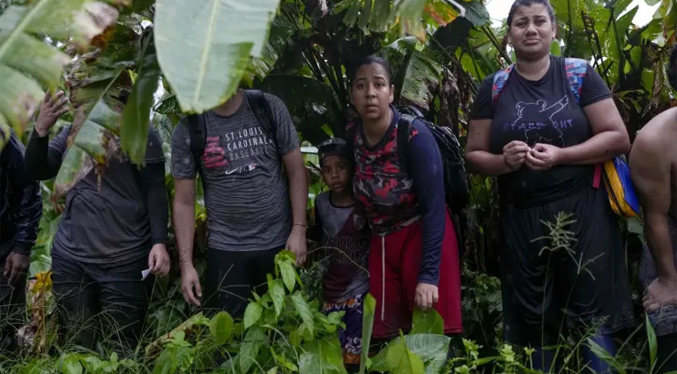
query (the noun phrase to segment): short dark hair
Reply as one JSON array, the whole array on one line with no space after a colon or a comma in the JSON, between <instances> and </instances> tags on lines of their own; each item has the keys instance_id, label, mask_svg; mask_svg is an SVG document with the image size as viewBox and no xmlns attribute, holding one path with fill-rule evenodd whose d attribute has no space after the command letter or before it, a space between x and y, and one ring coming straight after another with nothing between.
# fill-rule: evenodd
<instances>
[{"instance_id":1,"label":"short dark hair","mask_svg":"<svg viewBox=\"0 0 677 374\"><path fill-rule=\"evenodd\" d=\"M363 58L355 65L351 75L350 80L351 84L354 82L358 71L362 66L374 64L378 64L382 66L386 73L388 84L392 84L392 75L393 77L392 69L388 61L381 57L379 57L374 55L370 55Z\"/></svg>"},{"instance_id":2,"label":"short dark hair","mask_svg":"<svg viewBox=\"0 0 677 374\"><path fill-rule=\"evenodd\" d=\"M670 55L669 61L668 72L668 76L670 83L675 90L677 90L677 45L675 46L674 46Z\"/></svg>"},{"instance_id":3,"label":"short dark hair","mask_svg":"<svg viewBox=\"0 0 677 374\"><path fill-rule=\"evenodd\" d=\"M535 4L541 4L547 8L550 18L551 22L555 22L555 14L554 9L551 4L549 0L516 0L511 7L508 17L507 22L509 28L512 24L513 18L515 13L519 7L524 6L529 7Z\"/></svg>"},{"instance_id":4,"label":"short dark hair","mask_svg":"<svg viewBox=\"0 0 677 374\"><path fill-rule=\"evenodd\" d=\"M343 157L348 163L352 165L352 157L351 151L345 140L341 138L331 138L321 143L318 147L318 154L321 168L325 159L330 156L336 156Z\"/></svg>"}]
</instances>

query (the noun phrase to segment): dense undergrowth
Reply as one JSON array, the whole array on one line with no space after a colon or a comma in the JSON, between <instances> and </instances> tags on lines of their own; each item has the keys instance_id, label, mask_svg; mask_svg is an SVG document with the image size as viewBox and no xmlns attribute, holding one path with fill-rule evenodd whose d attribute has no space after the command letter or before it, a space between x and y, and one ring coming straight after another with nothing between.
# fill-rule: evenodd
<instances>
[{"instance_id":1,"label":"dense undergrowth","mask_svg":"<svg viewBox=\"0 0 677 374\"><path fill-rule=\"evenodd\" d=\"M213 49L205 61L219 77L239 77L247 84L279 96L287 105L305 147L315 145L331 136L340 136L352 115L347 94L349 85L347 73L357 56L376 53L390 60L395 71L396 103L417 105L431 122L452 127L464 144L469 110L479 82L492 73L507 66L515 57L506 44L506 24L493 28L482 0L463 0L467 13L464 19L448 1L428 0L281 0L274 20L255 25L251 43L266 45L244 72L221 62L247 58L240 49ZM180 291L178 266L173 266L169 276L156 279L140 345L130 357L120 358L109 349L116 344L114 335L102 336L94 352L73 345L74 331L57 341L55 307L49 275L52 241L60 220L63 198L55 193L57 187L74 181L73 173L42 184L44 208L39 237L31 257L28 305L19 334L21 349L14 357L0 357L0 373L343 373L337 342L338 315L321 315L323 260L317 258L304 268L293 269L289 253L280 254L267 295L252 295L245 321L234 321L227 315L206 316L185 303ZM119 128L101 120L91 108L106 106L113 111L119 109L121 91L133 89L138 94L130 97L130 112L148 113L163 140L167 160L172 129L185 110L186 95L194 93L197 83L213 78L192 73L185 51L175 46L192 47L209 38L201 34L189 41L183 30L200 24L183 18L187 6L210 8L205 0L176 1L156 0L165 6L164 20L156 15L155 0L105 0L120 12L120 18L92 41L91 46L76 51L66 48L68 36L55 32L59 26L30 35L45 43L45 56L11 62L40 88L64 88L88 129L73 141L79 157L67 160L63 169L73 172L81 169L87 159L104 168L108 155L101 154L101 134L122 136L129 154L140 156L145 144L145 116L118 116ZM464 334L450 338L441 335L439 315L417 311L412 331L362 362L371 369L402 373L500 373L531 372L530 350L502 343L501 283L497 277L499 260L498 199L495 179L470 175L471 201L460 227L461 237ZM677 0L645 0L659 8L651 22L640 27L631 23L638 9L627 0L553 0L560 34L551 50L554 55L586 58L603 77L610 88L631 136L660 111L677 104L666 79L667 52L676 40ZM618 353L614 358L599 352L619 373L652 373L656 346L652 330L645 324L637 276L643 239L640 220L621 221L627 262L633 286L636 328L616 334ZM81 6L89 1L35 0L0 0L0 15L32 14L34 25L67 25L66 12L5 13L9 5ZM595 332L593 328L577 336L563 334L558 354L565 360L564 373L586 372L578 348L587 343L586 336ZM201 275L205 267L206 213L198 184L195 266ZM245 29L215 11L202 15L229 27L214 37L220 44ZM305 155L311 177L309 208L313 197L324 189L316 172L317 156ZM0 45L6 55L22 56L19 47L7 45L5 21L16 21L15 17L0 18ZM28 112L7 119L25 119L25 123L10 123L25 143L31 130ZM203 109L227 94L217 90L201 96ZM45 78L31 75L35 66L49 66L56 73ZM174 265L179 263L171 228L168 248ZM365 334L373 314L373 303L367 299ZM62 116L58 127L75 122L76 112ZM168 161L166 187L173 197L173 184ZM19 91L3 90L0 94L3 103ZM177 78L194 84L188 87L172 86ZM158 64L157 53L167 57L167 52L178 52ZM156 32L168 43L152 44ZM104 315L91 323L112 324ZM447 347L451 347L454 358L447 360Z\"/></svg>"},{"instance_id":2,"label":"dense undergrowth","mask_svg":"<svg viewBox=\"0 0 677 374\"><path fill-rule=\"evenodd\" d=\"M23 347L18 355L0 358L0 372L9 373L321 373L345 373L337 330L341 325L342 312L328 315L321 313L323 259L315 257L311 264L297 270L293 264L293 254L284 250L276 258L275 274L268 274L268 292L263 295L253 294L242 321L235 321L225 312L209 316L187 305L180 294L178 272L155 280L152 303L146 321L143 336L133 355L123 358L112 351L115 341L114 335L100 337L97 349L89 352L71 343L72 331L62 340L57 340L53 297L50 292L49 272L40 273L31 283L29 312L32 321L20 331ZM463 310L465 331L462 336L444 337L442 320L437 313L415 310L412 330L377 350L363 353L364 372L415 373L539 373L531 368L531 349L502 343L502 316L500 282L497 278L466 268L463 272ZM651 373L656 346L653 329L639 322L636 328L617 337L619 353L613 358L597 346L596 353L608 362L620 373ZM574 336L563 335L557 355L564 361L562 372L578 373L588 371L581 359L579 351L583 344L595 344L586 341L596 330L592 327L582 335ZM562 214L551 225L550 239L554 250L568 250L566 225L573 218ZM375 311L375 301L370 295L365 298L363 344L368 347ZM100 315L96 323L115 323ZM198 261L198 269L201 274L205 264Z\"/></svg>"}]
</instances>

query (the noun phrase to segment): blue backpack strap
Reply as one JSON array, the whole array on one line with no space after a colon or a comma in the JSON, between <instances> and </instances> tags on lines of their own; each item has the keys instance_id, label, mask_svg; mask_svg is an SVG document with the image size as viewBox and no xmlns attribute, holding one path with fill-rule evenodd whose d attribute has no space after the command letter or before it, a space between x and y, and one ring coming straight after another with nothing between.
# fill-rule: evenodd
<instances>
[{"instance_id":1,"label":"blue backpack strap","mask_svg":"<svg viewBox=\"0 0 677 374\"><path fill-rule=\"evenodd\" d=\"M577 102L580 103L580 98L582 93L583 87L583 82L585 77L587 76L588 64L586 60L574 58L565 58L565 69L568 81L573 94Z\"/></svg>"},{"instance_id":2,"label":"blue backpack strap","mask_svg":"<svg viewBox=\"0 0 677 374\"><path fill-rule=\"evenodd\" d=\"M493 81L492 90L492 105L496 106L495 105L511 73L514 68L514 64L512 64L506 68L495 73Z\"/></svg>"}]
</instances>

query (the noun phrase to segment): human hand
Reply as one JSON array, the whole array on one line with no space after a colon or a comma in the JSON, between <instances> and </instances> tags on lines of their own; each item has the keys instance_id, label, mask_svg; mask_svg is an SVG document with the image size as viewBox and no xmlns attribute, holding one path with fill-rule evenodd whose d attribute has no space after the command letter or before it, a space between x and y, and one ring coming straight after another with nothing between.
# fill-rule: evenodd
<instances>
[{"instance_id":1,"label":"human hand","mask_svg":"<svg viewBox=\"0 0 677 374\"><path fill-rule=\"evenodd\" d=\"M677 305L677 281L667 281L660 278L657 278L649 285L644 293L643 300L643 306L647 312L652 312L658 310L663 307L669 305Z\"/></svg>"},{"instance_id":2,"label":"human hand","mask_svg":"<svg viewBox=\"0 0 677 374\"><path fill-rule=\"evenodd\" d=\"M200 302L198 298L202 298L202 292L200 284L198 275L196 270L192 264L187 264L182 268L181 281L181 286L184 299L186 302L196 307L200 307Z\"/></svg>"},{"instance_id":3,"label":"human hand","mask_svg":"<svg viewBox=\"0 0 677 374\"><path fill-rule=\"evenodd\" d=\"M307 251L306 234L306 230L304 226L295 225L288 239L286 244L286 248L295 254L296 260L296 265L300 266L304 264L306 260Z\"/></svg>"},{"instance_id":4,"label":"human hand","mask_svg":"<svg viewBox=\"0 0 677 374\"><path fill-rule=\"evenodd\" d=\"M544 144L538 143L527 153L526 162L527 165L531 170L542 171L548 170L555 166L559 163L561 152L561 148L548 144Z\"/></svg>"},{"instance_id":5,"label":"human hand","mask_svg":"<svg viewBox=\"0 0 677 374\"><path fill-rule=\"evenodd\" d=\"M438 287L434 285L423 283L419 283L416 288L415 300L416 304L421 310L426 311L432 308L439 300Z\"/></svg>"},{"instance_id":6,"label":"human hand","mask_svg":"<svg viewBox=\"0 0 677 374\"><path fill-rule=\"evenodd\" d=\"M68 99L63 95L65 95L63 91L57 92L53 97L48 90L45 95L41 105L38 117L35 124L35 130L39 136L43 137L47 135L50 128L54 126L58 118L70 109L66 106L68 103Z\"/></svg>"},{"instance_id":7,"label":"human hand","mask_svg":"<svg viewBox=\"0 0 677 374\"><path fill-rule=\"evenodd\" d=\"M10 285L16 285L20 278L26 276L30 265L30 257L31 256L15 252L11 252L8 256L5 262L4 273L3 273L6 278L8 278Z\"/></svg>"},{"instance_id":8,"label":"human hand","mask_svg":"<svg viewBox=\"0 0 677 374\"><path fill-rule=\"evenodd\" d=\"M166 248L165 244L155 244L152 248L149 254L148 261L148 265L149 269L152 274L157 275L164 276L169 272L170 266L170 260Z\"/></svg>"},{"instance_id":9,"label":"human hand","mask_svg":"<svg viewBox=\"0 0 677 374\"><path fill-rule=\"evenodd\" d=\"M505 145L502 151L503 156L506 164L511 172L517 170L523 165L526 160L527 155L531 148L524 142L515 140Z\"/></svg>"}]
</instances>

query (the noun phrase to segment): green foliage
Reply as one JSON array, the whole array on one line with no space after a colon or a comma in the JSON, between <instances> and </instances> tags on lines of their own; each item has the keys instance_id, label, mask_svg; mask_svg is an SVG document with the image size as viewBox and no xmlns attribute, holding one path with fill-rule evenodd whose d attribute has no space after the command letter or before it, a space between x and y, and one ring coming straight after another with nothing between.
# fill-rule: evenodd
<instances>
[{"instance_id":1,"label":"green foliage","mask_svg":"<svg viewBox=\"0 0 677 374\"><path fill-rule=\"evenodd\" d=\"M4 10L0 18L0 84L3 88L0 98L0 151L4 146L9 136L8 124L12 126L17 134L22 134L43 96L43 87L53 90L58 86L64 68L70 60L69 56L39 39L40 35L49 35L56 40L71 41L81 48L86 47L92 38L117 19L118 13L114 8L100 2L81 0L41 0L25 5L13 5ZM69 23L72 27L62 27Z\"/></svg>"},{"instance_id":2,"label":"green foliage","mask_svg":"<svg viewBox=\"0 0 677 374\"><path fill-rule=\"evenodd\" d=\"M468 109L481 79L514 61L504 43L507 27L490 27L488 13L481 1L461 1L466 18L459 18L460 9L444 0L327 0L258 0L234 9L225 6L242 2L206 0L190 4L177 0L139 1L110 0L123 14L119 22L102 33L103 27L95 29L95 48L78 51L65 85L77 113L62 119L78 128L57 181L44 183L45 207L38 245L32 257L31 276L49 269L49 250L59 219L57 198L93 168L102 173L109 158L125 151L135 163L143 162L147 121L151 117L166 144L182 112L201 112L224 102L238 85L252 85L279 96L285 102L306 146L316 144L330 136L339 136L353 115L349 103L349 77L357 56L374 53L385 56L394 66L397 104L416 104L434 122L455 127L464 143ZM0 367L17 373L140 373L330 373L345 372L337 339L343 313L321 313L321 263L297 270L292 253L284 251L277 255L275 273L268 276L268 293L253 295L241 322L222 312L210 318L197 314L182 300L176 267L170 277L157 280L143 348L131 359L119 360L103 348L87 354L77 353L69 347L53 347L58 353L22 359ZM463 269L463 339L443 337L443 325L437 312L414 311L412 331L394 340L372 358L363 350L360 371L381 370L396 373L426 373L533 372L530 362L531 351L502 344L501 283L495 276L498 242L496 184L494 179L471 176L472 202L466 216L468 222ZM676 97L665 82L665 53L673 42L677 5L674 0L663 0L656 19L640 29L631 25L630 1L598 2L583 0L554 0L562 39L551 46L554 54L588 58L608 83L632 133ZM0 18L0 66L15 69L1 81L15 77L17 84L6 86L0 101L0 133L6 121L22 131L43 89L60 87L61 72L72 56L40 40L47 34L54 42L75 29L63 26L66 6L53 12L42 30L6 28L17 15L31 15L10 7ZM649 373L655 369L656 336L648 323L646 331L629 336L615 358L592 346L600 356L621 372L646 367ZM196 265L201 274L204 267L205 209L198 183ZM376 302L370 294L365 296L363 318L363 346L370 347ZM552 224L547 250L564 249L568 239L565 217ZM561 342L569 371L581 371L574 347L585 344L585 340ZM34 0L22 9L53 9L54 0ZM641 222L630 220L627 227L634 237L642 234ZM17 89L27 92L30 106L16 105ZM165 92L161 100L154 102L158 81ZM125 90L131 93L124 109L119 98ZM48 319L53 319L53 299L47 300ZM173 264L178 263L174 243L170 243ZM323 189L320 181L310 188L315 195ZM9 107L21 110L13 117L5 113ZM167 188L173 193L172 177L167 173ZM456 351L455 359L447 360L449 347ZM23 49L34 46L28 60ZM144 31L141 20L153 21ZM120 148L111 140L120 138Z\"/></svg>"},{"instance_id":3,"label":"green foliage","mask_svg":"<svg viewBox=\"0 0 677 374\"><path fill-rule=\"evenodd\" d=\"M279 0L251 0L244 6L237 0L194 0L188 8L183 0L158 0L155 18L155 39L158 59L164 75L171 84L183 112L200 113L217 106L225 101L234 94L247 67L250 56L259 57L265 43L271 21L279 4Z\"/></svg>"}]
</instances>

